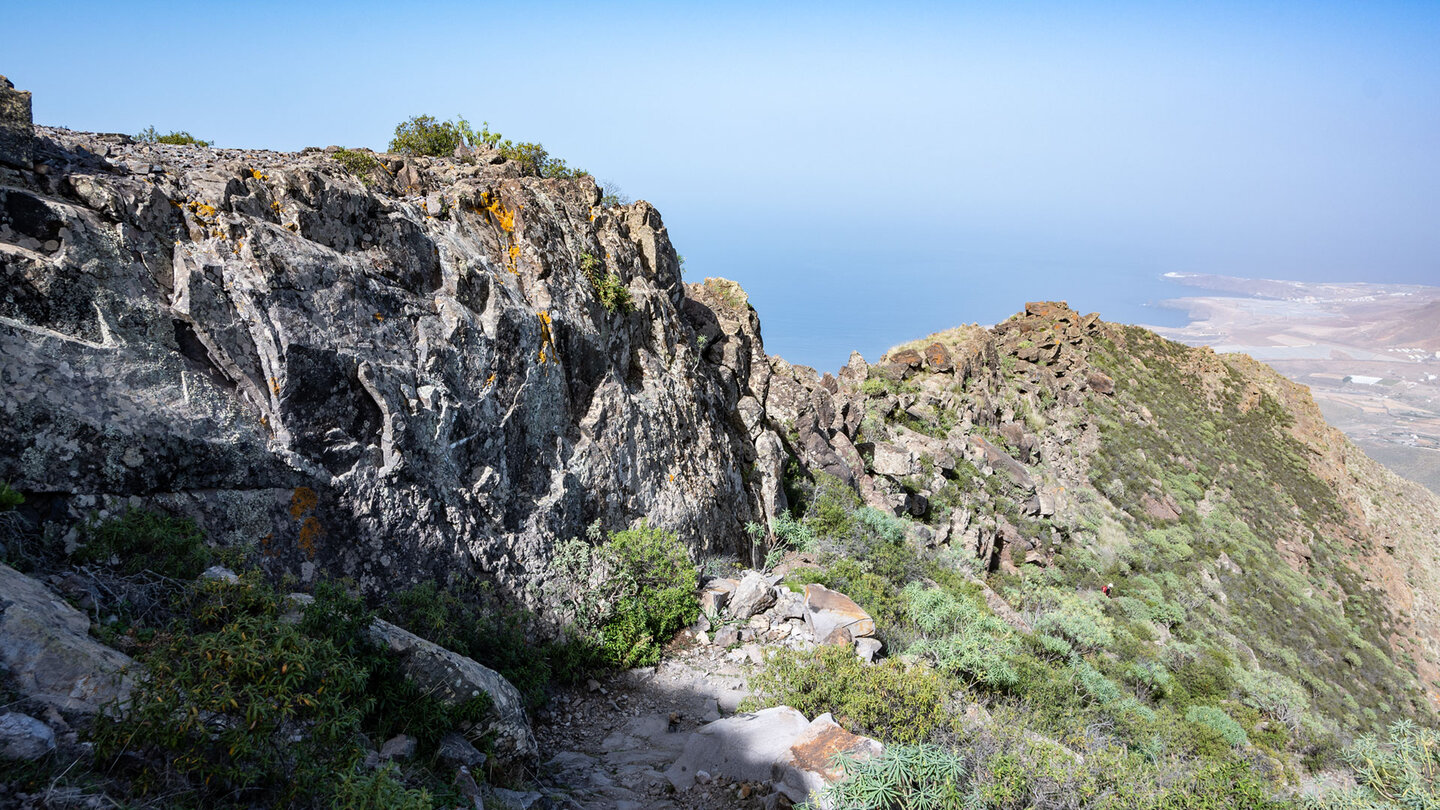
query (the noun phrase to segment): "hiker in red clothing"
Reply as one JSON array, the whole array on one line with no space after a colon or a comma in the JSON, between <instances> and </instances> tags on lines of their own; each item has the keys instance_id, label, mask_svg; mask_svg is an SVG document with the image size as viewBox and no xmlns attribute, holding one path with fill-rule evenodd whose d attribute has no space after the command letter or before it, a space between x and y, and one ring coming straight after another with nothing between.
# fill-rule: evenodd
<instances>
[{"instance_id":1,"label":"hiker in red clothing","mask_svg":"<svg viewBox=\"0 0 1440 810\"><path fill-rule=\"evenodd\" d=\"M1102 587L1102 593L1108 597L1110 596L1113 588L1113 583L1108 583Z\"/></svg>"}]
</instances>

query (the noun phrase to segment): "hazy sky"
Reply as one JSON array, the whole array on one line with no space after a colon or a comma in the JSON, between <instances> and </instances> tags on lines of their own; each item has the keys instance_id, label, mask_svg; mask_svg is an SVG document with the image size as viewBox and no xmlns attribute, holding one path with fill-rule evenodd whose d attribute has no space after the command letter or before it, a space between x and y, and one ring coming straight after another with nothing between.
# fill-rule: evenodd
<instances>
[{"instance_id":1,"label":"hazy sky","mask_svg":"<svg viewBox=\"0 0 1440 810\"><path fill-rule=\"evenodd\" d=\"M485 120L511 138L530 140L659 207L692 280L717 274L741 281L761 315L768 349L795 361L833 370L856 348L872 359L890 345L962 322L1001 320L1033 299L1061 298L1115 320L1159 321L1166 315L1142 305L1174 293L1156 279L1167 270L1306 279L1440 282L1440 2L1272 3L583 3L115 3L15 3L4 12L6 34L0 70L33 96L37 122L90 130L184 129L222 145L297 149L309 145L385 146L397 121L421 113Z\"/></svg>"}]
</instances>

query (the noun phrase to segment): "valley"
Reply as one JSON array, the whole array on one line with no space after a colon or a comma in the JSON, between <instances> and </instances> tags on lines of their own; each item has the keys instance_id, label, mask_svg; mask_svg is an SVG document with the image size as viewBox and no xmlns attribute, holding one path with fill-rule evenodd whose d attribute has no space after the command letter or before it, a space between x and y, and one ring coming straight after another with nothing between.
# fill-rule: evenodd
<instances>
[{"instance_id":1,"label":"valley","mask_svg":"<svg viewBox=\"0 0 1440 810\"><path fill-rule=\"evenodd\" d=\"M1372 456L1400 474L1440 493L1440 287L1363 283L1327 283L1261 280L1197 274L1168 274L1175 282L1214 294L1175 298L1165 305L1185 311L1192 322L1181 328L1151 327L1158 333L1191 346L1208 345L1220 352L1242 352L1268 364L1292 380L1309 387L1327 419Z\"/></svg>"}]
</instances>

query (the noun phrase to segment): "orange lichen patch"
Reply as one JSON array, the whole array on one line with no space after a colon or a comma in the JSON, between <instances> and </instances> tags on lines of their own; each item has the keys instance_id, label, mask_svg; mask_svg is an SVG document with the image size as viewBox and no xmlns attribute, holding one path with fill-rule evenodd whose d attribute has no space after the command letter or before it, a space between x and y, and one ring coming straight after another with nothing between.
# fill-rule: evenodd
<instances>
[{"instance_id":1,"label":"orange lichen patch","mask_svg":"<svg viewBox=\"0 0 1440 810\"><path fill-rule=\"evenodd\" d=\"M292 517L298 520L315 509L318 503L318 496L310 487L300 486L293 489L290 505L290 513Z\"/></svg>"},{"instance_id":2,"label":"orange lichen patch","mask_svg":"<svg viewBox=\"0 0 1440 810\"><path fill-rule=\"evenodd\" d=\"M485 191L481 197L482 210L493 218L500 229L507 233L513 233L515 220L515 210L504 207L497 192Z\"/></svg>"},{"instance_id":3,"label":"orange lichen patch","mask_svg":"<svg viewBox=\"0 0 1440 810\"><path fill-rule=\"evenodd\" d=\"M491 373L487 379L485 383L485 387L488 388L493 385L496 378L496 374Z\"/></svg>"},{"instance_id":4,"label":"orange lichen patch","mask_svg":"<svg viewBox=\"0 0 1440 810\"><path fill-rule=\"evenodd\" d=\"M378 312L373 315L374 319L378 322L383 322L385 319L384 315Z\"/></svg>"},{"instance_id":5,"label":"orange lichen patch","mask_svg":"<svg viewBox=\"0 0 1440 810\"><path fill-rule=\"evenodd\" d=\"M254 179L263 181L269 179L268 175L263 174L258 170L252 170L251 174Z\"/></svg>"},{"instance_id":6,"label":"orange lichen patch","mask_svg":"<svg viewBox=\"0 0 1440 810\"><path fill-rule=\"evenodd\" d=\"M541 336L541 344L538 361L542 364L552 361L558 362L559 358L554 346L550 327L551 319L548 312L542 310L537 313L540 322ZM547 347L550 351L547 357Z\"/></svg>"},{"instance_id":7,"label":"orange lichen patch","mask_svg":"<svg viewBox=\"0 0 1440 810\"><path fill-rule=\"evenodd\" d=\"M272 210L278 212L281 210L281 205L279 201L272 201L271 206Z\"/></svg>"},{"instance_id":8,"label":"orange lichen patch","mask_svg":"<svg viewBox=\"0 0 1440 810\"><path fill-rule=\"evenodd\" d=\"M214 206L204 203L192 201L185 205L188 209L198 217L212 218L216 215L217 210Z\"/></svg>"},{"instance_id":9,"label":"orange lichen patch","mask_svg":"<svg viewBox=\"0 0 1440 810\"><path fill-rule=\"evenodd\" d=\"M513 274L518 274L518 261L520 250L515 237L515 223L516 209L506 208L501 201L498 192L488 191L482 193L479 207L473 208L474 212L487 216L506 235L507 247L506 267Z\"/></svg>"},{"instance_id":10,"label":"orange lichen patch","mask_svg":"<svg viewBox=\"0 0 1440 810\"><path fill-rule=\"evenodd\" d=\"M795 743L790 750L796 767L801 770L810 771L821 774L829 782L839 781L845 774L843 763L847 756L853 757L866 751L866 740L837 726L824 729Z\"/></svg>"},{"instance_id":11,"label":"orange lichen patch","mask_svg":"<svg viewBox=\"0 0 1440 810\"><path fill-rule=\"evenodd\" d=\"M314 560L320 538L324 535L323 527L318 519L313 516L308 516L302 524L297 539L297 545L306 553L308 558Z\"/></svg>"},{"instance_id":12,"label":"orange lichen patch","mask_svg":"<svg viewBox=\"0 0 1440 810\"><path fill-rule=\"evenodd\" d=\"M280 392L280 386L276 377L273 376L269 378L269 383L273 394L278 396Z\"/></svg>"}]
</instances>

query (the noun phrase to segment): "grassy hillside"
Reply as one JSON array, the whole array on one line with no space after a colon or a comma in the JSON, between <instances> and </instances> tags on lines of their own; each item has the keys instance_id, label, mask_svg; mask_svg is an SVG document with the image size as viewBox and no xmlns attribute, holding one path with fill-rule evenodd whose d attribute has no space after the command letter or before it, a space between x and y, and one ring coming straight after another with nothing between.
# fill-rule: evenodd
<instances>
[{"instance_id":1,"label":"grassy hillside","mask_svg":"<svg viewBox=\"0 0 1440 810\"><path fill-rule=\"evenodd\" d=\"M791 583L818 581L847 592L875 615L890 660L870 669L834 653L786 655L771 662L766 699L830 712L885 740L960 752L977 806L1221 807L1280 801L1318 772L1340 764L1340 750L1357 736L1403 721L1433 726L1422 586L1434 564L1434 535L1419 522L1376 507L1392 483L1320 419L1309 397L1254 361L1184 347L1139 328L1112 325L1046 304L991 330L956 329L895 349L844 388L865 410L853 442L867 465L856 494L835 479L818 474L791 487L808 493L776 534L809 554L786 572ZM1434 500L1405 489L1409 514L1434 514ZM1420 573L1383 572L1400 557Z\"/></svg>"}]
</instances>

